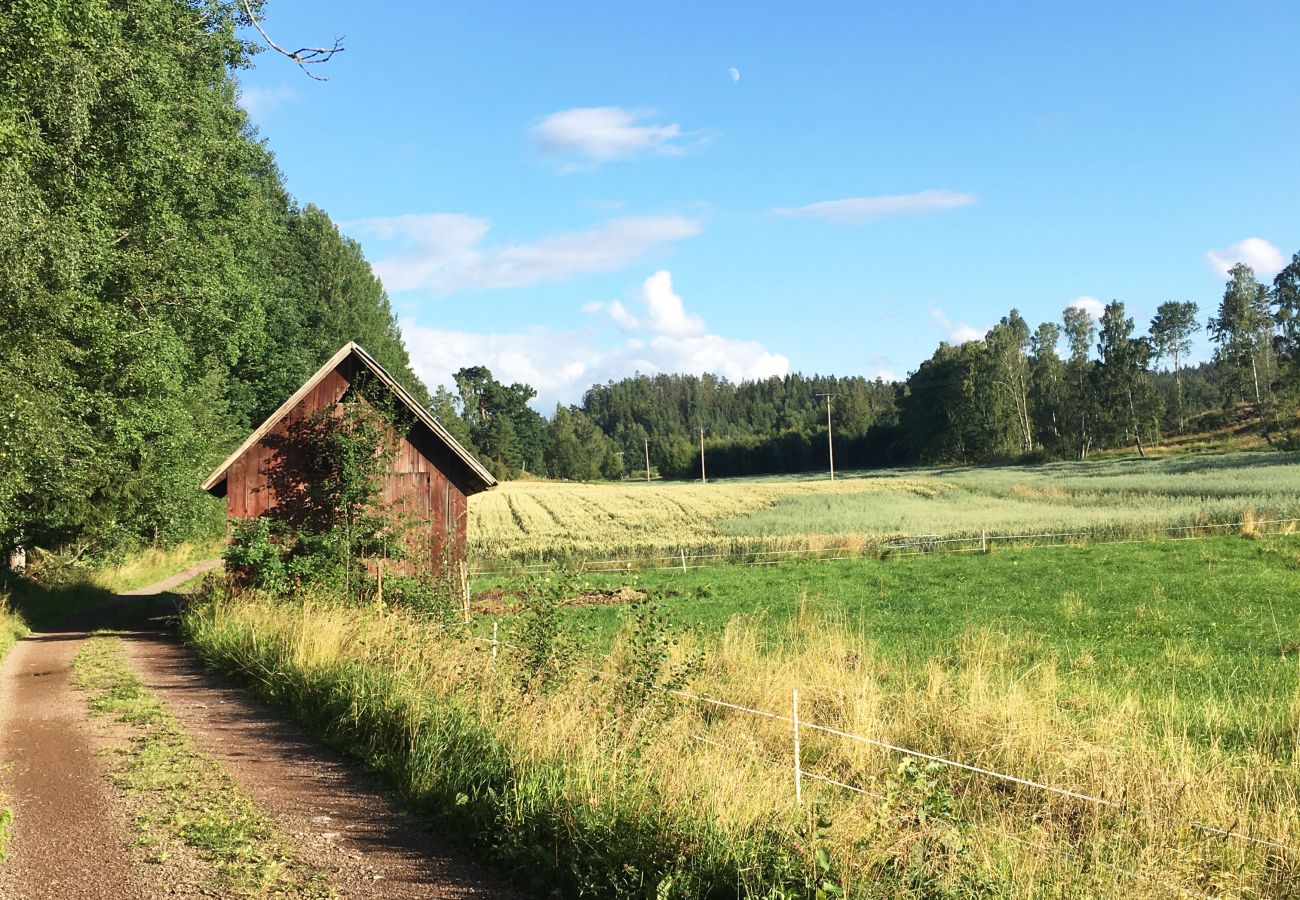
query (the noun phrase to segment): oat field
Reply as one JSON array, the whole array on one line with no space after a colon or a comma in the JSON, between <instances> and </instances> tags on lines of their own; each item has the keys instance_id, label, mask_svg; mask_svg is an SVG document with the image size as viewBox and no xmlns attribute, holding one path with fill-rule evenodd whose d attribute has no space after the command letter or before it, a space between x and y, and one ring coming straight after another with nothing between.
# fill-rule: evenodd
<instances>
[{"instance_id":1,"label":"oat field","mask_svg":"<svg viewBox=\"0 0 1300 900\"><path fill-rule=\"evenodd\" d=\"M603 484L526 481L506 482L489 492L472 498L469 508L470 554L476 559L552 560L572 556L595 558L635 555L743 551L750 548L806 545L806 533L783 536L731 536L719 531L719 522L740 520L770 508L787 498L806 496L855 498L865 506L885 494L932 497L950 486L934 478L852 478L835 482L736 480L706 484L670 482Z\"/></svg>"},{"instance_id":2,"label":"oat field","mask_svg":"<svg viewBox=\"0 0 1300 900\"><path fill-rule=\"evenodd\" d=\"M732 479L705 484L678 482L594 484L524 481L506 483L471 500L469 528L471 555L480 568L498 561L544 562L576 557L588 560L836 547L863 549L887 540L922 535L944 537L1080 531L1099 537L1139 535L1172 527L1281 519L1300 515L1300 453L1250 452L1218 455L1066 462L1035 466L893 470L844 474L833 483L823 477Z\"/></svg>"}]
</instances>

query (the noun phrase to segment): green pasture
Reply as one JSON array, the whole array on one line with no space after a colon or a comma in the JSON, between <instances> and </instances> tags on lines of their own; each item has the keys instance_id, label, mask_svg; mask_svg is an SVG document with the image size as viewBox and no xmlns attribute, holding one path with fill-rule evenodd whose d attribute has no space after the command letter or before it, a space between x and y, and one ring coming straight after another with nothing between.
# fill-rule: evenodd
<instances>
[{"instance_id":1,"label":"green pasture","mask_svg":"<svg viewBox=\"0 0 1300 900\"><path fill-rule=\"evenodd\" d=\"M1234 536L1213 539L1017 549L996 552L822 561L575 576L568 593L589 595L628 585L664 608L676 629L709 646L734 618L758 624L775 644L787 639L792 621L801 618L848 629L863 650L892 661L900 679L921 679L928 663L954 661L975 641L999 643L1023 670L1051 664L1076 692L1081 715L1093 697L1129 696L1163 720L1167 712L1198 743L1243 746L1283 755L1295 752L1300 710L1300 537L1281 536L1255 539ZM590 654L605 652L629 611L621 605L583 605L566 609L567 630ZM500 591L505 602L522 603L530 587L525 579L479 579L475 595ZM499 617L501 640L510 640L523 618L514 614ZM482 633L491 632L490 615L476 623Z\"/></svg>"}]
</instances>

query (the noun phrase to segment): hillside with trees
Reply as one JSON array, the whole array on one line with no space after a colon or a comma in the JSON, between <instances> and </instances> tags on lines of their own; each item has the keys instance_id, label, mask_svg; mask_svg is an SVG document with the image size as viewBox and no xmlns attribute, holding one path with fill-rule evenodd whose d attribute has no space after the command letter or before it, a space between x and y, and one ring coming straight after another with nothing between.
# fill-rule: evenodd
<instances>
[{"instance_id":1,"label":"hillside with trees","mask_svg":"<svg viewBox=\"0 0 1300 900\"><path fill-rule=\"evenodd\" d=\"M289 197L271 154L239 106L233 73L246 65L256 48L236 37L241 14L236 3L147 0L126 4L89 0L72 4L11 4L0 18L0 391L7 401L0 419L0 544L108 548L179 540L211 532L219 510L200 495L196 485L235 443L345 341L355 339L421 396L384 291L354 242L342 236L326 212Z\"/></svg>"},{"instance_id":2,"label":"hillside with trees","mask_svg":"<svg viewBox=\"0 0 1300 900\"><path fill-rule=\"evenodd\" d=\"M902 382L797 374L737 384L713 375L645 374L590 387L579 404L557 408L549 422L527 405L535 392L527 385L500 386L482 366L458 372L459 396L440 390L435 405L444 422L487 457L497 475L509 478L525 473L576 480L641 476L647 466L663 477L698 478L702 440L708 473L719 476L790 473L823 469L828 464L826 398L829 393L837 467L866 468L912 463L984 463L1088 458L1096 450L1126 448L1143 455L1151 444L1186 434L1191 418L1248 409L1265 441L1279 441L1279 421L1288 421L1300 384L1300 262L1299 253L1269 286L1242 264L1231 270L1220 304L1206 315L1191 301L1166 301L1143 328L1117 299L1106 305L1099 320L1077 305L1064 309L1061 321L1030 325L1014 308L980 339L953 345L943 343ZM1192 339L1204 326L1215 349L1211 360L1189 366Z\"/></svg>"}]
</instances>

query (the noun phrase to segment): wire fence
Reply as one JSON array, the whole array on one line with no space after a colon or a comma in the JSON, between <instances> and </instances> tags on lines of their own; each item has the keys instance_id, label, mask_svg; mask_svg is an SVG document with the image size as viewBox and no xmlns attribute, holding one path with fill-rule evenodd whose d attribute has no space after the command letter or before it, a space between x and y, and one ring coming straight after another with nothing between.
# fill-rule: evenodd
<instances>
[{"instance_id":1,"label":"wire fence","mask_svg":"<svg viewBox=\"0 0 1300 900\"><path fill-rule=\"evenodd\" d=\"M1109 545L1151 542L1155 540L1195 540L1231 533L1267 535L1292 534L1300 524L1300 517L1285 517L1145 528L1141 536L1106 537L1115 533L1096 528L1054 532L989 532L956 536L918 535L881 542L857 551L839 547L688 553L683 549L670 555L584 561L576 567L577 574L617 573L660 570L690 570L732 565L747 566L773 565L792 559L826 562L880 555L906 556L941 553L991 552L997 546L1021 548ZM925 761L953 771L1107 810L1119 815L1153 819L1201 835L1263 848L1300 860L1300 848L1273 837L1178 817L1095 794L1056 785L841 729L827 723L799 718L797 691L793 692L790 714L757 708L725 699L671 688L664 691L675 698L789 726L791 730L791 756L784 761L701 735L692 735L693 741L790 771L793 802L801 804L803 779L882 801L884 795L805 767L799 730L859 744L904 757ZM1147 882L1183 896L1205 896L1139 871L1108 863L1057 845L1036 841L970 820L964 824L996 838L1082 865L1092 865L1120 876ZM551 561L475 573L481 576L533 574L557 568ZM518 651L524 649L501 640L494 622L492 638L477 637L473 639L490 645L494 665L501 650ZM628 680L604 670L578 667L582 671L604 680Z\"/></svg>"},{"instance_id":2,"label":"wire fence","mask_svg":"<svg viewBox=\"0 0 1300 900\"><path fill-rule=\"evenodd\" d=\"M1083 791L1063 787L905 746L878 738L858 734L799 716L798 688L792 691L790 714L755 707L682 689L658 688L671 697L791 726L791 756L785 761L696 734L690 736L696 742L747 756L771 766L790 770L793 803L802 804L802 781L808 779L853 793L884 801L883 795L811 770L805 766L800 731L811 731L839 739L858 743L901 756L922 760L948 769L1063 798L1130 816L1156 820L1212 838L1235 841L1280 852L1300 860L1300 848L1277 839L1179 817ZM989 834L1082 862L1084 857L1053 845L1039 844L969 820L968 825ZM1156 883L1188 896L1204 896L1164 882L1142 873L1096 860L1087 860L1116 873ZM492 638L474 636L472 640L490 645L492 663L496 664L500 650L525 651L520 646L500 640L495 623ZM603 670L578 665L577 670L603 680L637 683L634 679Z\"/></svg>"},{"instance_id":3,"label":"wire fence","mask_svg":"<svg viewBox=\"0 0 1300 900\"><path fill-rule=\"evenodd\" d=\"M768 550L743 548L727 551L703 553L686 553L684 549L675 554L628 557L617 559L544 561L471 572L475 577L494 577L541 574L562 567L577 574L615 574L642 571L690 570L726 566L750 566L773 565L792 559L805 559L821 562L839 561L884 556L904 556L946 553L990 552L999 546L1026 549L1084 544L1092 546L1144 543L1165 539L1194 540L1234 533L1269 535L1290 534L1300 526L1300 518L1292 517L1169 526L1136 526L1128 535L1116 536L1116 529L1099 528L1057 532L1002 533L986 530L973 534L955 536L915 535L865 544L861 549L837 546Z\"/></svg>"}]
</instances>

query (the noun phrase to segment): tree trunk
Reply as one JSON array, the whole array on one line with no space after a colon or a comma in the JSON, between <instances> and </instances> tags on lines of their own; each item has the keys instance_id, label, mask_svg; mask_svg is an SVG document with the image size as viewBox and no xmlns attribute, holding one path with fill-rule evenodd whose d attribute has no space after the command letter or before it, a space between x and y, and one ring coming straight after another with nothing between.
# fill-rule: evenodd
<instances>
[{"instance_id":1,"label":"tree trunk","mask_svg":"<svg viewBox=\"0 0 1300 900\"><path fill-rule=\"evenodd\" d=\"M1136 444L1140 457L1145 458L1145 452L1141 436L1141 430L1138 418L1136 414L1131 388L1128 392L1128 400Z\"/></svg>"},{"instance_id":2,"label":"tree trunk","mask_svg":"<svg viewBox=\"0 0 1300 900\"><path fill-rule=\"evenodd\" d=\"M1175 347L1174 354L1174 368L1176 388L1176 404L1180 435L1185 434L1185 419L1183 409L1183 401L1181 381L1181 374L1180 355Z\"/></svg>"},{"instance_id":3,"label":"tree trunk","mask_svg":"<svg viewBox=\"0 0 1300 900\"><path fill-rule=\"evenodd\" d=\"M1255 354L1251 353L1252 374L1256 409L1266 443L1271 445L1272 441L1263 407L1260 393L1258 372L1256 363Z\"/></svg>"}]
</instances>

